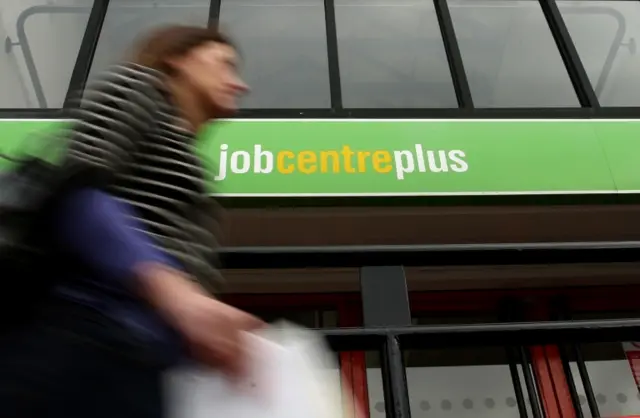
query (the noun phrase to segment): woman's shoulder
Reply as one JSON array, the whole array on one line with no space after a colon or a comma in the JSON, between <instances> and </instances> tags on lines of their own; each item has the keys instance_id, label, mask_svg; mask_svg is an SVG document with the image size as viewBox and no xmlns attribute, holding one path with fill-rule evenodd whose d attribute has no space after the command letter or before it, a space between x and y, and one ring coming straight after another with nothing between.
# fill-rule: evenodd
<instances>
[{"instance_id":1,"label":"woman's shoulder","mask_svg":"<svg viewBox=\"0 0 640 418\"><path fill-rule=\"evenodd\" d=\"M113 64L104 71L103 78L109 79L113 81L120 80L133 80L146 83L157 86L164 86L164 79L163 75L160 71L138 64L131 62L120 62L122 63Z\"/></svg>"},{"instance_id":2,"label":"woman's shoulder","mask_svg":"<svg viewBox=\"0 0 640 418\"><path fill-rule=\"evenodd\" d=\"M160 72L156 70L133 63L125 62L112 65L100 73L100 75L90 82L82 96L81 101L85 103L96 101L100 101L105 97L116 97L129 101L130 104L135 104L144 105L148 107L155 103L154 107L166 99L167 95L166 85L164 78Z\"/></svg>"}]
</instances>

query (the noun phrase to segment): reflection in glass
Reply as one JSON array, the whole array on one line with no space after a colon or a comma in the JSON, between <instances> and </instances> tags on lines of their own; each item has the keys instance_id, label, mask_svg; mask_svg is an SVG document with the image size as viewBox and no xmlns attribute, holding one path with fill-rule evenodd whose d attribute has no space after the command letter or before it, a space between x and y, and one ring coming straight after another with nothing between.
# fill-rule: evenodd
<instances>
[{"instance_id":1,"label":"reflection in glass","mask_svg":"<svg viewBox=\"0 0 640 418\"><path fill-rule=\"evenodd\" d=\"M0 56L0 108L60 108L63 104L85 30L93 0L64 0L53 3L43 0L27 2L20 0L3 0L0 10L0 40L5 41L5 53Z\"/></svg>"},{"instance_id":2,"label":"reflection in glass","mask_svg":"<svg viewBox=\"0 0 640 418\"><path fill-rule=\"evenodd\" d=\"M561 0L557 2L561 13L594 89L602 106L640 106L640 56L637 52L637 44L640 39L640 2L634 1L573 1Z\"/></svg>"},{"instance_id":3,"label":"reflection in glass","mask_svg":"<svg viewBox=\"0 0 640 418\"><path fill-rule=\"evenodd\" d=\"M335 8L343 105L348 108L457 108L457 103L444 47L432 0L405 1L357 0L335 0Z\"/></svg>"},{"instance_id":4,"label":"reflection in glass","mask_svg":"<svg viewBox=\"0 0 640 418\"><path fill-rule=\"evenodd\" d=\"M579 103L566 69L538 2L531 0L506 1L466 0L450 0L448 3L475 106L480 108L511 107L578 107Z\"/></svg>"},{"instance_id":5,"label":"reflection in glass","mask_svg":"<svg viewBox=\"0 0 640 418\"><path fill-rule=\"evenodd\" d=\"M230 33L232 37L238 44L244 61L242 72L252 91L242 102L242 108L330 108L330 96L326 32L323 0L293 0L284 2L276 0L222 0L220 16L221 27Z\"/></svg>"},{"instance_id":6,"label":"reflection in glass","mask_svg":"<svg viewBox=\"0 0 640 418\"><path fill-rule=\"evenodd\" d=\"M158 26L169 24L185 24L197 26L206 26L208 22L209 6L209 0L165 0L152 2L143 0L111 0L109 5L91 69L91 77L115 62L121 60L137 37Z\"/></svg>"}]
</instances>

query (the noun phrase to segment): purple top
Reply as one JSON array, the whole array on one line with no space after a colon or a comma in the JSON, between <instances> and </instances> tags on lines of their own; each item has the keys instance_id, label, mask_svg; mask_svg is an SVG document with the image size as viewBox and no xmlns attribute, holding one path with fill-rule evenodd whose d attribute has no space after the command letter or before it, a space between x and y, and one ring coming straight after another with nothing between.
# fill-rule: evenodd
<instances>
[{"instance_id":1,"label":"purple top","mask_svg":"<svg viewBox=\"0 0 640 418\"><path fill-rule=\"evenodd\" d=\"M89 277L72 277L73 280L65 281L55 289L56 294L65 299L96 309L130 329L139 338L152 345L170 363L178 361L181 355L180 339L177 333L166 324L160 316L145 303L136 292L135 286L134 267L141 263L156 262L178 269L182 268L174 260L152 245L149 237L143 232L143 228L133 215L133 208L102 191L95 189L85 189L75 192L64 201L60 208L55 232L59 237L60 242L74 255L78 257L96 272Z\"/></svg>"}]
</instances>

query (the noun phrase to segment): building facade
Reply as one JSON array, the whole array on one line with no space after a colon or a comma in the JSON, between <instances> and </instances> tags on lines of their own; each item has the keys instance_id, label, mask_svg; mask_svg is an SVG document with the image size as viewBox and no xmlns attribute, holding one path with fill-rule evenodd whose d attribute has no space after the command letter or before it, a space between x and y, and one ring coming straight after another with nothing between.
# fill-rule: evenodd
<instances>
[{"instance_id":1,"label":"building facade","mask_svg":"<svg viewBox=\"0 0 640 418\"><path fill-rule=\"evenodd\" d=\"M54 130L65 121L72 93L120 56L138 34L161 23L220 24L240 45L244 74L252 89L237 117L214 124L202 134L201 149L205 163L212 163L212 190L228 209L222 257L228 282L225 299L270 321L284 318L325 333L338 358L339 369L326 371L341 385L352 388L356 399L344 402L346 418L358 409L371 418L523 417L546 418L628 417L640 414L640 394L636 380L639 324L640 212L640 62L636 48L640 31L640 2L633 0L104 0L5 0L0 8L0 35L5 43L0 62L0 152L20 153L33 134Z\"/></svg>"}]
</instances>

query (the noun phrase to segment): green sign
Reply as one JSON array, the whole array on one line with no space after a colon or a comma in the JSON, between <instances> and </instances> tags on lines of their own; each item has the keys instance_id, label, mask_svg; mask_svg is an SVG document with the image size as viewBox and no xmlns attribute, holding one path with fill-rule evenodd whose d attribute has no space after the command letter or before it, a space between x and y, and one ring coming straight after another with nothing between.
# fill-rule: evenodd
<instances>
[{"instance_id":1,"label":"green sign","mask_svg":"<svg viewBox=\"0 0 640 418\"><path fill-rule=\"evenodd\" d=\"M388 196L469 195L640 193L640 121L591 120L237 120L214 123L199 137L198 150L210 170L216 193L227 196ZM0 151L10 155L21 152L31 137L60 127L61 122L26 120L0 121Z\"/></svg>"}]
</instances>

